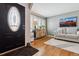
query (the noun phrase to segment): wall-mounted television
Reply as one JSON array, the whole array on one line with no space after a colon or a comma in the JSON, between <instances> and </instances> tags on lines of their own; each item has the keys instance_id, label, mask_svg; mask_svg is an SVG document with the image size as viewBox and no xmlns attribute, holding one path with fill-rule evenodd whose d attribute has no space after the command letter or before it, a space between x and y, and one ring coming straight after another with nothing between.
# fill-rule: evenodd
<instances>
[{"instance_id":1,"label":"wall-mounted television","mask_svg":"<svg viewBox=\"0 0 79 59\"><path fill-rule=\"evenodd\" d=\"M68 17L66 18L61 18L60 21L60 27L76 27L77 25L77 17Z\"/></svg>"}]
</instances>

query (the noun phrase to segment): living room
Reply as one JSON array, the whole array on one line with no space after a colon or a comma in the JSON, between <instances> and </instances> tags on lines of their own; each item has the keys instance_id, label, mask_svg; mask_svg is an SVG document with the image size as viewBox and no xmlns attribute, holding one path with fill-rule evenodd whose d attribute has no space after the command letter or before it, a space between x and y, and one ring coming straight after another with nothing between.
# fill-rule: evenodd
<instances>
[{"instance_id":1,"label":"living room","mask_svg":"<svg viewBox=\"0 0 79 59\"><path fill-rule=\"evenodd\" d=\"M0 58L3 59L79 59L79 0L1 0L0 3Z\"/></svg>"},{"instance_id":2,"label":"living room","mask_svg":"<svg viewBox=\"0 0 79 59\"><path fill-rule=\"evenodd\" d=\"M79 7L79 3L4 3L0 4L0 15L1 13L0 19L2 20L0 24L1 24L0 27L0 55L3 56L79 56Z\"/></svg>"},{"instance_id":3,"label":"living room","mask_svg":"<svg viewBox=\"0 0 79 59\"><path fill-rule=\"evenodd\" d=\"M48 4L50 3L45 4L41 3L36 3L38 4L33 4L31 11L31 14L33 12L32 16L34 13L37 17L38 14L38 17L44 18L46 22L45 25L47 26L45 28L46 32L43 32L46 34L45 38L41 36L39 40L39 38L33 40L36 41L35 44L37 42L36 46L37 45L38 46L42 45L39 43L43 38L43 40L49 37L52 37L51 38L44 42L44 44L52 46L56 46L54 48L56 47L63 49L67 51L72 52L72 53L65 54L69 56L68 54L73 55L78 55L78 51L79 47L78 49L79 37L79 21L78 23L79 19L78 21L79 16L77 15L79 15L78 4L73 4L75 3L69 4L70 3L63 4L65 3L61 4L63 3L54 3ZM63 54L62 52L59 54L55 54L51 51L54 51L55 50L52 50L53 48L50 50L51 49L47 49L50 51L52 52L51 53L46 52L48 56L49 55L61 55L62 54L63 55L66 53ZM37 27L39 27L38 25ZM47 35L48 37L46 37ZM60 50L59 48L58 50ZM46 55L45 53L44 55ZM77 54L74 54L75 53Z\"/></svg>"}]
</instances>

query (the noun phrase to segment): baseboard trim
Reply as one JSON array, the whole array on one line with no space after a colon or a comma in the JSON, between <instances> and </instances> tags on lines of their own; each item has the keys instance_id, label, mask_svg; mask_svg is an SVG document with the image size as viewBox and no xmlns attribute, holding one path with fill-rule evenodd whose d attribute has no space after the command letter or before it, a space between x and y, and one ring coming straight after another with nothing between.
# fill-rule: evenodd
<instances>
[{"instance_id":1,"label":"baseboard trim","mask_svg":"<svg viewBox=\"0 0 79 59\"><path fill-rule=\"evenodd\" d=\"M46 35L33 39L35 40L40 39L46 36Z\"/></svg>"},{"instance_id":2,"label":"baseboard trim","mask_svg":"<svg viewBox=\"0 0 79 59\"><path fill-rule=\"evenodd\" d=\"M78 43L79 45L79 42L78 42L67 40L56 38L54 39L64 41L75 43Z\"/></svg>"}]
</instances>

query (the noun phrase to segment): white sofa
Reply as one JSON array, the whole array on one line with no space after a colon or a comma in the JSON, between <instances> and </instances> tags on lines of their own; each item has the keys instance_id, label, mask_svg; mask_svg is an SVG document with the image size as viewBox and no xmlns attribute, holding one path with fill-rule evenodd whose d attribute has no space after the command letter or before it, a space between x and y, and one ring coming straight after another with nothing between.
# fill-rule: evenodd
<instances>
[{"instance_id":1,"label":"white sofa","mask_svg":"<svg viewBox=\"0 0 79 59\"><path fill-rule=\"evenodd\" d=\"M57 39L67 40L68 41L79 42L79 35L73 34L57 34L53 36Z\"/></svg>"}]
</instances>

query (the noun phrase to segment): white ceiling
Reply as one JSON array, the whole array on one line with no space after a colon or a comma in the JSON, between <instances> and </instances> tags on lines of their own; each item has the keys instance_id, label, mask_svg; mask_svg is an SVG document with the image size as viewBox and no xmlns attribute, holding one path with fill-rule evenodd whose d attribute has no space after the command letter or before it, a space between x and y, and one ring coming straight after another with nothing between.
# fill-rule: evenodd
<instances>
[{"instance_id":1,"label":"white ceiling","mask_svg":"<svg viewBox=\"0 0 79 59\"><path fill-rule=\"evenodd\" d=\"M34 3L32 7L31 12L34 12L39 14L45 17L48 17L58 15L65 13L71 12L74 11L79 10L79 3Z\"/></svg>"}]
</instances>

